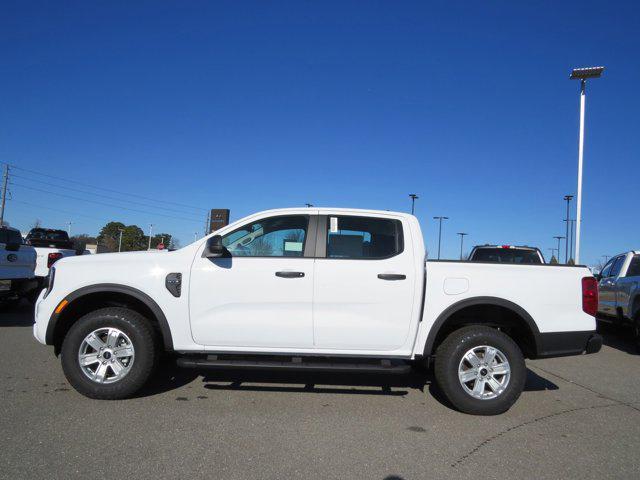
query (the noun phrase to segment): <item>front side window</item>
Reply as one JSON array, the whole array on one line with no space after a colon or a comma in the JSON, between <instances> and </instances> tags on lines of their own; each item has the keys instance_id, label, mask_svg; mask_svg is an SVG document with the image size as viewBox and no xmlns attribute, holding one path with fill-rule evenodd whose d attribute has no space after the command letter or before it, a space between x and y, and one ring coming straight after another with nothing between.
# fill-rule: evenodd
<instances>
[{"instance_id":1,"label":"front side window","mask_svg":"<svg viewBox=\"0 0 640 480\"><path fill-rule=\"evenodd\" d=\"M376 259L387 258L399 254L403 249L402 225L400 221L390 219L366 217L336 216L330 216L327 220L327 258L356 259Z\"/></svg>"},{"instance_id":2,"label":"front side window","mask_svg":"<svg viewBox=\"0 0 640 480\"><path fill-rule=\"evenodd\" d=\"M308 225L308 217L303 215L296 216L285 216L266 218L241 227L223 236L222 243L234 257L244 256L249 257L302 257L303 255Z\"/></svg>"},{"instance_id":3,"label":"front side window","mask_svg":"<svg viewBox=\"0 0 640 480\"><path fill-rule=\"evenodd\" d=\"M611 268L615 259L611 259L605 266L600 273L602 278L607 278L609 275L610 270L611 272Z\"/></svg>"},{"instance_id":4,"label":"front side window","mask_svg":"<svg viewBox=\"0 0 640 480\"><path fill-rule=\"evenodd\" d=\"M608 276L611 277L617 277L619 274L626 257L624 255L616 258L613 264Z\"/></svg>"}]
</instances>

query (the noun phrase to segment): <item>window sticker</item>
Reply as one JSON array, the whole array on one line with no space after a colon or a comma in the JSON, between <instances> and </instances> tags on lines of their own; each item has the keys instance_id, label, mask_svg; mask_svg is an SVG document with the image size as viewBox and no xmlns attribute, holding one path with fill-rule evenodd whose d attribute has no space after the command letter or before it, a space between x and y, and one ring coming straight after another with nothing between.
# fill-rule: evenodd
<instances>
[{"instance_id":1,"label":"window sticker","mask_svg":"<svg viewBox=\"0 0 640 480\"><path fill-rule=\"evenodd\" d=\"M338 228L338 218L336 217L330 217L330 233L337 233L339 229Z\"/></svg>"},{"instance_id":2,"label":"window sticker","mask_svg":"<svg viewBox=\"0 0 640 480\"><path fill-rule=\"evenodd\" d=\"M289 252L302 252L303 244L303 242L289 241L285 241L284 244L284 251Z\"/></svg>"}]
</instances>

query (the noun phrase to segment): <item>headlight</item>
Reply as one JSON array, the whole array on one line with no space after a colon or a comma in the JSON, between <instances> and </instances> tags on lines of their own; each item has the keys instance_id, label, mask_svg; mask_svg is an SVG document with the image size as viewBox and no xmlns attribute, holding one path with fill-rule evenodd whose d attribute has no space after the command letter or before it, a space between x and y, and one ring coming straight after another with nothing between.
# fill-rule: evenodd
<instances>
[{"instance_id":1,"label":"headlight","mask_svg":"<svg viewBox=\"0 0 640 480\"><path fill-rule=\"evenodd\" d=\"M55 267L51 267L48 274L45 278L45 286L46 290L43 299L46 298L51 291L53 287L55 275Z\"/></svg>"}]
</instances>

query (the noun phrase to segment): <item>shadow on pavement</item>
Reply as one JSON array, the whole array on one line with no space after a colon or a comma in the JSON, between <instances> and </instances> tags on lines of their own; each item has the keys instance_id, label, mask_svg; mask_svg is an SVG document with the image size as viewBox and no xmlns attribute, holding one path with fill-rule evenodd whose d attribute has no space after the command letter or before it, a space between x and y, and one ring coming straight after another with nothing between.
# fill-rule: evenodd
<instances>
[{"instance_id":1,"label":"shadow on pavement","mask_svg":"<svg viewBox=\"0 0 640 480\"><path fill-rule=\"evenodd\" d=\"M0 303L0 327L30 327L34 324L33 306L25 301L12 304Z\"/></svg>"},{"instance_id":2,"label":"shadow on pavement","mask_svg":"<svg viewBox=\"0 0 640 480\"><path fill-rule=\"evenodd\" d=\"M609 347L634 355L638 355L639 353L637 345L633 337L633 333L630 326L622 325L614 325L598 321L598 332L603 336L603 344Z\"/></svg>"}]
</instances>

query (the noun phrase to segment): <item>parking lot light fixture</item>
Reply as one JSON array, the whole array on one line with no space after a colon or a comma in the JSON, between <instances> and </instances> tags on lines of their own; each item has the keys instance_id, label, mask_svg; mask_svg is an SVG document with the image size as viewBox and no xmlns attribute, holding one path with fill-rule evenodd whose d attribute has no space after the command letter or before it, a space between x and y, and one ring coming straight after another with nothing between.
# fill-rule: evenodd
<instances>
[{"instance_id":1,"label":"parking lot light fixture","mask_svg":"<svg viewBox=\"0 0 640 480\"><path fill-rule=\"evenodd\" d=\"M566 238L563 236L554 236L553 238L558 240L558 249L557 247L558 257L557 257L559 264L560 262L560 258L559 260L560 254L560 248L561 240Z\"/></svg>"},{"instance_id":2,"label":"parking lot light fixture","mask_svg":"<svg viewBox=\"0 0 640 480\"><path fill-rule=\"evenodd\" d=\"M446 220L450 218L449 217L443 216L434 216L433 219L439 220L439 226L438 247L438 257L436 258L440 259L441 245L442 222L442 220Z\"/></svg>"},{"instance_id":3,"label":"parking lot light fixture","mask_svg":"<svg viewBox=\"0 0 640 480\"><path fill-rule=\"evenodd\" d=\"M149 227L149 236L148 249L150 252L151 246L151 242L152 234L153 224L150 224Z\"/></svg>"},{"instance_id":4,"label":"parking lot light fixture","mask_svg":"<svg viewBox=\"0 0 640 480\"><path fill-rule=\"evenodd\" d=\"M463 258L463 244L464 236L469 235L468 233L463 232L459 232L456 234L461 236L460 241L461 239L460 248L460 260L464 259Z\"/></svg>"},{"instance_id":5,"label":"parking lot light fixture","mask_svg":"<svg viewBox=\"0 0 640 480\"><path fill-rule=\"evenodd\" d=\"M412 202L411 207L411 213L413 216L415 209L415 200L420 198L419 197L417 194L409 194L409 198L410 197Z\"/></svg>"},{"instance_id":6,"label":"parking lot light fixture","mask_svg":"<svg viewBox=\"0 0 640 480\"><path fill-rule=\"evenodd\" d=\"M566 221L567 225L566 226L565 249L565 263L568 263L569 257L569 231L570 223L569 225L570 215L570 203L573 198L573 195L565 195L563 199L567 202Z\"/></svg>"},{"instance_id":7,"label":"parking lot light fixture","mask_svg":"<svg viewBox=\"0 0 640 480\"><path fill-rule=\"evenodd\" d=\"M598 78L602 75L605 67L599 66L600 67L574 68L569 78L572 80L580 80L581 85L580 92L580 111L579 134L578 161L578 176L577 199L575 246L575 263L579 263L581 232L581 218L582 196L583 153L584 147L584 128L585 108L586 86L586 80Z\"/></svg>"}]
</instances>

